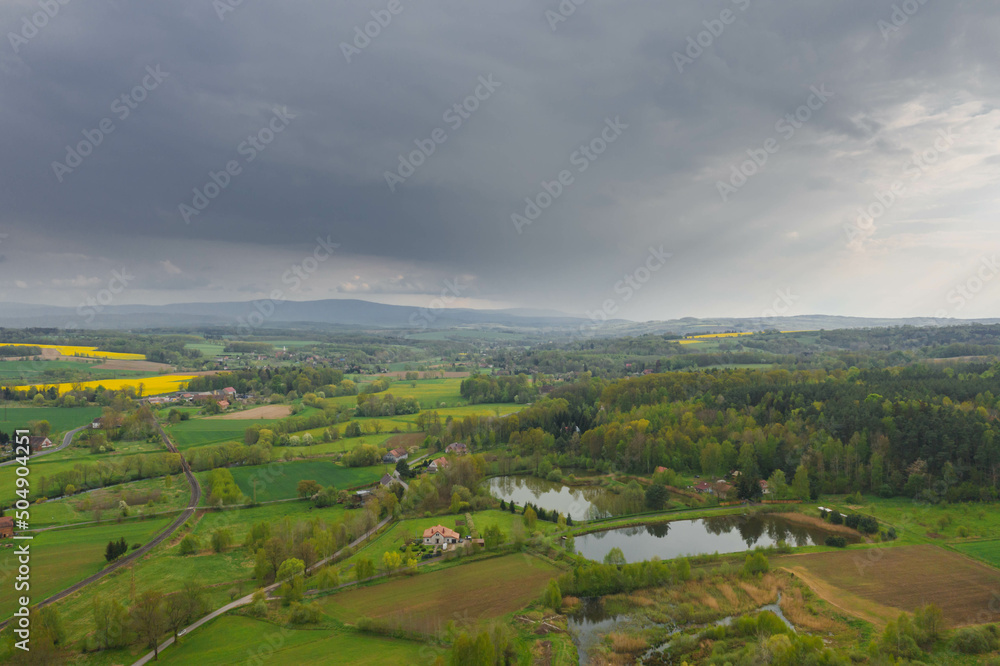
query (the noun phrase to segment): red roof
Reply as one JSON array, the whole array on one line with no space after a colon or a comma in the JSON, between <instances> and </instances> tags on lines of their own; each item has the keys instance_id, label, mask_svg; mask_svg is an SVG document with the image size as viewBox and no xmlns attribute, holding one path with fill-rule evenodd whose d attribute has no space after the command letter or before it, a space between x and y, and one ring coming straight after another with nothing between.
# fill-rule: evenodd
<instances>
[{"instance_id":1,"label":"red roof","mask_svg":"<svg viewBox=\"0 0 1000 666\"><path fill-rule=\"evenodd\" d=\"M0 518L0 527L13 527L14 523L11 517L4 516Z\"/></svg>"},{"instance_id":2,"label":"red roof","mask_svg":"<svg viewBox=\"0 0 1000 666\"><path fill-rule=\"evenodd\" d=\"M424 538L432 538L436 533L440 533L443 537L457 539L459 538L459 534L453 530L452 530L441 525L438 525L425 529L423 533Z\"/></svg>"}]
</instances>

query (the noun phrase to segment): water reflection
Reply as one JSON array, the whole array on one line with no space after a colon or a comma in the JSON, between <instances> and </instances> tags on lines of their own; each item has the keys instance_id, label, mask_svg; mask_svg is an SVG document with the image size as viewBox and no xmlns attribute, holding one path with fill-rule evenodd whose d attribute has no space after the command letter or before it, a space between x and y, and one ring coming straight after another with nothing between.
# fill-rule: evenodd
<instances>
[{"instance_id":1,"label":"water reflection","mask_svg":"<svg viewBox=\"0 0 1000 666\"><path fill-rule=\"evenodd\" d=\"M527 503L531 503L548 511L553 510L569 516L574 520L587 520L607 517L610 513L602 507L607 506L606 496L610 494L606 489L595 486L570 487L563 484L529 476L504 476L491 478L487 482L492 495L508 502L512 501L520 507Z\"/></svg>"},{"instance_id":2,"label":"water reflection","mask_svg":"<svg viewBox=\"0 0 1000 666\"><path fill-rule=\"evenodd\" d=\"M740 552L760 546L775 546L780 540L794 546L821 544L829 533L823 530L790 522L778 516L767 514L732 515L623 528L584 535L576 538L576 549L581 555L600 562L612 548L619 547L629 562L644 560L656 557L664 560L691 555Z\"/></svg>"}]
</instances>

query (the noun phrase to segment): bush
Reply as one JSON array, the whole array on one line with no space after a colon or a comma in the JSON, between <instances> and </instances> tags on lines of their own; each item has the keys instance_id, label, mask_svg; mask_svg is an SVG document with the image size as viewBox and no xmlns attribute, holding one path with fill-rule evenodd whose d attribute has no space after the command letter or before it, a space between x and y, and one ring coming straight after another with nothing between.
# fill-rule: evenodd
<instances>
[{"instance_id":1,"label":"bush","mask_svg":"<svg viewBox=\"0 0 1000 666\"><path fill-rule=\"evenodd\" d=\"M980 626L978 627L966 627L955 630L952 640L952 648L963 654L983 654L997 649L998 642L997 637L997 630L995 626Z\"/></svg>"},{"instance_id":2,"label":"bush","mask_svg":"<svg viewBox=\"0 0 1000 666\"><path fill-rule=\"evenodd\" d=\"M179 552L182 555L188 555L193 554L199 550L201 545L197 537L191 534L187 534L180 543Z\"/></svg>"},{"instance_id":3,"label":"bush","mask_svg":"<svg viewBox=\"0 0 1000 666\"><path fill-rule=\"evenodd\" d=\"M755 576L769 572L769 563L767 557L761 552L757 551L747 556L743 569L745 574Z\"/></svg>"},{"instance_id":4,"label":"bush","mask_svg":"<svg viewBox=\"0 0 1000 666\"><path fill-rule=\"evenodd\" d=\"M296 602L291 605L290 620L292 624L315 624L320 621L321 613L319 606L316 602L308 603L300 603Z\"/></svg>"},{"instance_id":5,"label":"bush","mask_svg":"<svg viewBox=\"0 0 1000 666\"><path fill-rule=\"evenodd\" d=\"M830 513L830 523L832 524L839 525L843 524L844 520L843 514L838 512L834 511Z\"/></svg>"},{"instance_id":6,"label":"bush","mask_svg":"<svg viewBox=\"0 0 1000 666\"><path fill-rule=\"evenodd\" d=\"M844 524L848 527L854 529L858 529L861 518L860 514L849 514L844 520Z\"/></svg>"},{"instance_id":7,"label":"bush","mask_svg":"<svg viewBox=\"0 0 1000 666\"><path fill-rule=\"evenodd\" d=\"M841 536L831 536L826 537L824 542L826 546L840 548L846 547L847 543L845 538Z\"/></svg>"}]
</instances>

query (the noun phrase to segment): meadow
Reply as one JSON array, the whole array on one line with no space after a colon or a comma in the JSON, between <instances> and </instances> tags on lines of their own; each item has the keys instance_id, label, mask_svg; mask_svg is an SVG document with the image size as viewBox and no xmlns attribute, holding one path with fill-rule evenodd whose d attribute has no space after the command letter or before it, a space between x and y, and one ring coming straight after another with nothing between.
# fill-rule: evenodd
<instances>
[{"instance_id":1,"label":"meadow","mask_svg":"<svg viewBox=\"0 0 1000 666\"><path fill-rule=\"evenodd\" d=\"M982 540L951 544L955 549L964 554L986 562L994 567L1000 568L1000 540Z\"/></svg>"},{"instance_id":2,"label":"meadow","mask_svg":"<svg viewBox=\"0 0 1000 666\"><path fill-rule=\"evenodd\" d=\"M266 664L289 665L329 663L333 654L337 663L378 666L389 664L404 666L426 663L427 647L422 643L365 635L343 629L291 629L277 626L268 622L241 616L225 616L215 620L189 637L184 638L179 646L170 648L161 654L160 662L166 664L212 666L246 662L251 664L258 655Z\"/></svg>"},{"instance_id":3,"label":"meadow","mask_svg":"<svg viewBox=\"0 0 1000 666\"><path fill-rule=\"evenodd\" d=\"M108 541L124 537L129 545L145 543L168 525L171 519L163 519L105 525L87 526L37 533L31 544L31 597L35 600L41 600L103 569L106 564L104 553ZM12 548L0 549L0 577L6 579L0 587L0 616L6 617L14 611L16 594L11 579L16 568L16 559Z\"/></svg>"},{"instance_id":4,"label":"meadow","mask_svg":"<svg viewBox=\"0 0 1000 666\"><path fill-rule=\"evenodd\" d=\"M49 422L51 429L50 437L56 445L61 444L61 440L57 442L55 435L82 426L90 424L95 418L101 415L102 411L101 407L80 407L70 408L6 406L0 407L0 430L9 431L26 427L29 422L44 420Z\"/></svg>"},{"instance_id":5,"label":"meadow","mask_svg":"<svg viewBox=\"0 0 1000 666\"><path fill-rule=\"evenodd\" d=\"M4 346L26 347L37 347L43 349L53 350L64 356L73 356L93 358L101 358L119 360L145 360L146 356L142 354L99 351L96 347L82 346L56 345L29 343L4 343Z\"/></svg>"},{"instance_id":6,"label":"meadow","mask_svg":"<svg viewBox=\"0 0 1000 666\"><path fill-rule=\"evenodd\" d=\"M172 477L169 487L164 476L105 487L54 500L36 504L31 508L32 527L42 527L92 521L99 518L107 520L117 514L117 509L97 508L112 503L117 504L120 499L153 493L159 493L159 500L152 506L143 505L138 508L145 512L154 513L181 509L186 507L190 494L190 489L182 476Z\"/></svg>"},{"instance_id":7,"label":"meadow","mask_svg":"<svg viewBox=\"0 0 1000 666\"><path fill-rule=\"evenodd\" d=\"M381 561L383 553L391 551L399 552L400 548L409 540L422 537L423 531L428 528L439 524L451 529L457 529L456 521L465 521L465 514L453 514L449 515L406 519L398 522L369 542L343 563L352 566L359 558L368 558L377 563ZM475 528L480 535L490 523L498 525L506 538L510 539L514 529L514 523L523 524L521 515L497 510L488 510L471 513ZM544 521L537 521L535 529L546 534L557 530L557 524ZM524 528L526 535L528 530Z\"/></svg>"},{"instance_id":8,"label":"meadow","mask_svg":"<svg viewBox=\"0 0 1000 666\"><path fill-rule=\"evenodd\" d=\"M237 466L230 469L237 484L242 492L249 498L256 496L257 502L264 502L298 497L297 485L300 480L313 480L325 487L332 485L339 490L369 486L379 480L386 470L386 466L380 465L372 467L348 468L328 460L278 462L260 466ZM207 504L207 482L211 475L210 471L197 473L199 480L206 492L203 496L203 504ZM253 479L258 479L255 491Z\"/></svg>"},{"instance_id":9,"label":"meadow","mask_svg":"<svg viewBox=\"0 0 1000 666\"><path fill-rule=\"evenodd\" d=\"M360 617L378 618L411 631L434 635L444 629L446 623L454 619L462 624L491 619L519 610L539 597L549 580L562 573L557 567L525 553L481 560L411 577L401 578L373 586L351 589L320 600L325 613L344 623L356 623Z\"/></svg>"},{"instance_id":10,"label":"meadow","mask_svg":"<svg viewBox=\"0 0 1000 666\"><path fill-rule=\"evenodd\" d=\"M22 384L28 382L49 382L60 379L73 379L85 375L92 380L99 380L126 377L131 378L153 376L153 372L134 370L116 370L97 367L90 363L70 360L11 361L0 361L0 384Z\"/></svg>"}]
</instances>

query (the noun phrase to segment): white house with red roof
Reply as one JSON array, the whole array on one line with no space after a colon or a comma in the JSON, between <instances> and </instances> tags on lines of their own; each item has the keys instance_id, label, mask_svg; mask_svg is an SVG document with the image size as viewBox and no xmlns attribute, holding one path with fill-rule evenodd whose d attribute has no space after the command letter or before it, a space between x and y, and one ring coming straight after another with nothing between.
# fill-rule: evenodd
<instances>
[{"instance_id":1,"label":"white house with red roof","mask_svg":"<svg viewBox=\"0 0 1000 666\"><path fill-rule=\"evenodd\" d=\"M437 525L432 527L425 529L423 533L423 541L424 545L444 546L457 543L460 539L459 534L455 531L441 525Z\"/></svg>"}]
</instances>

